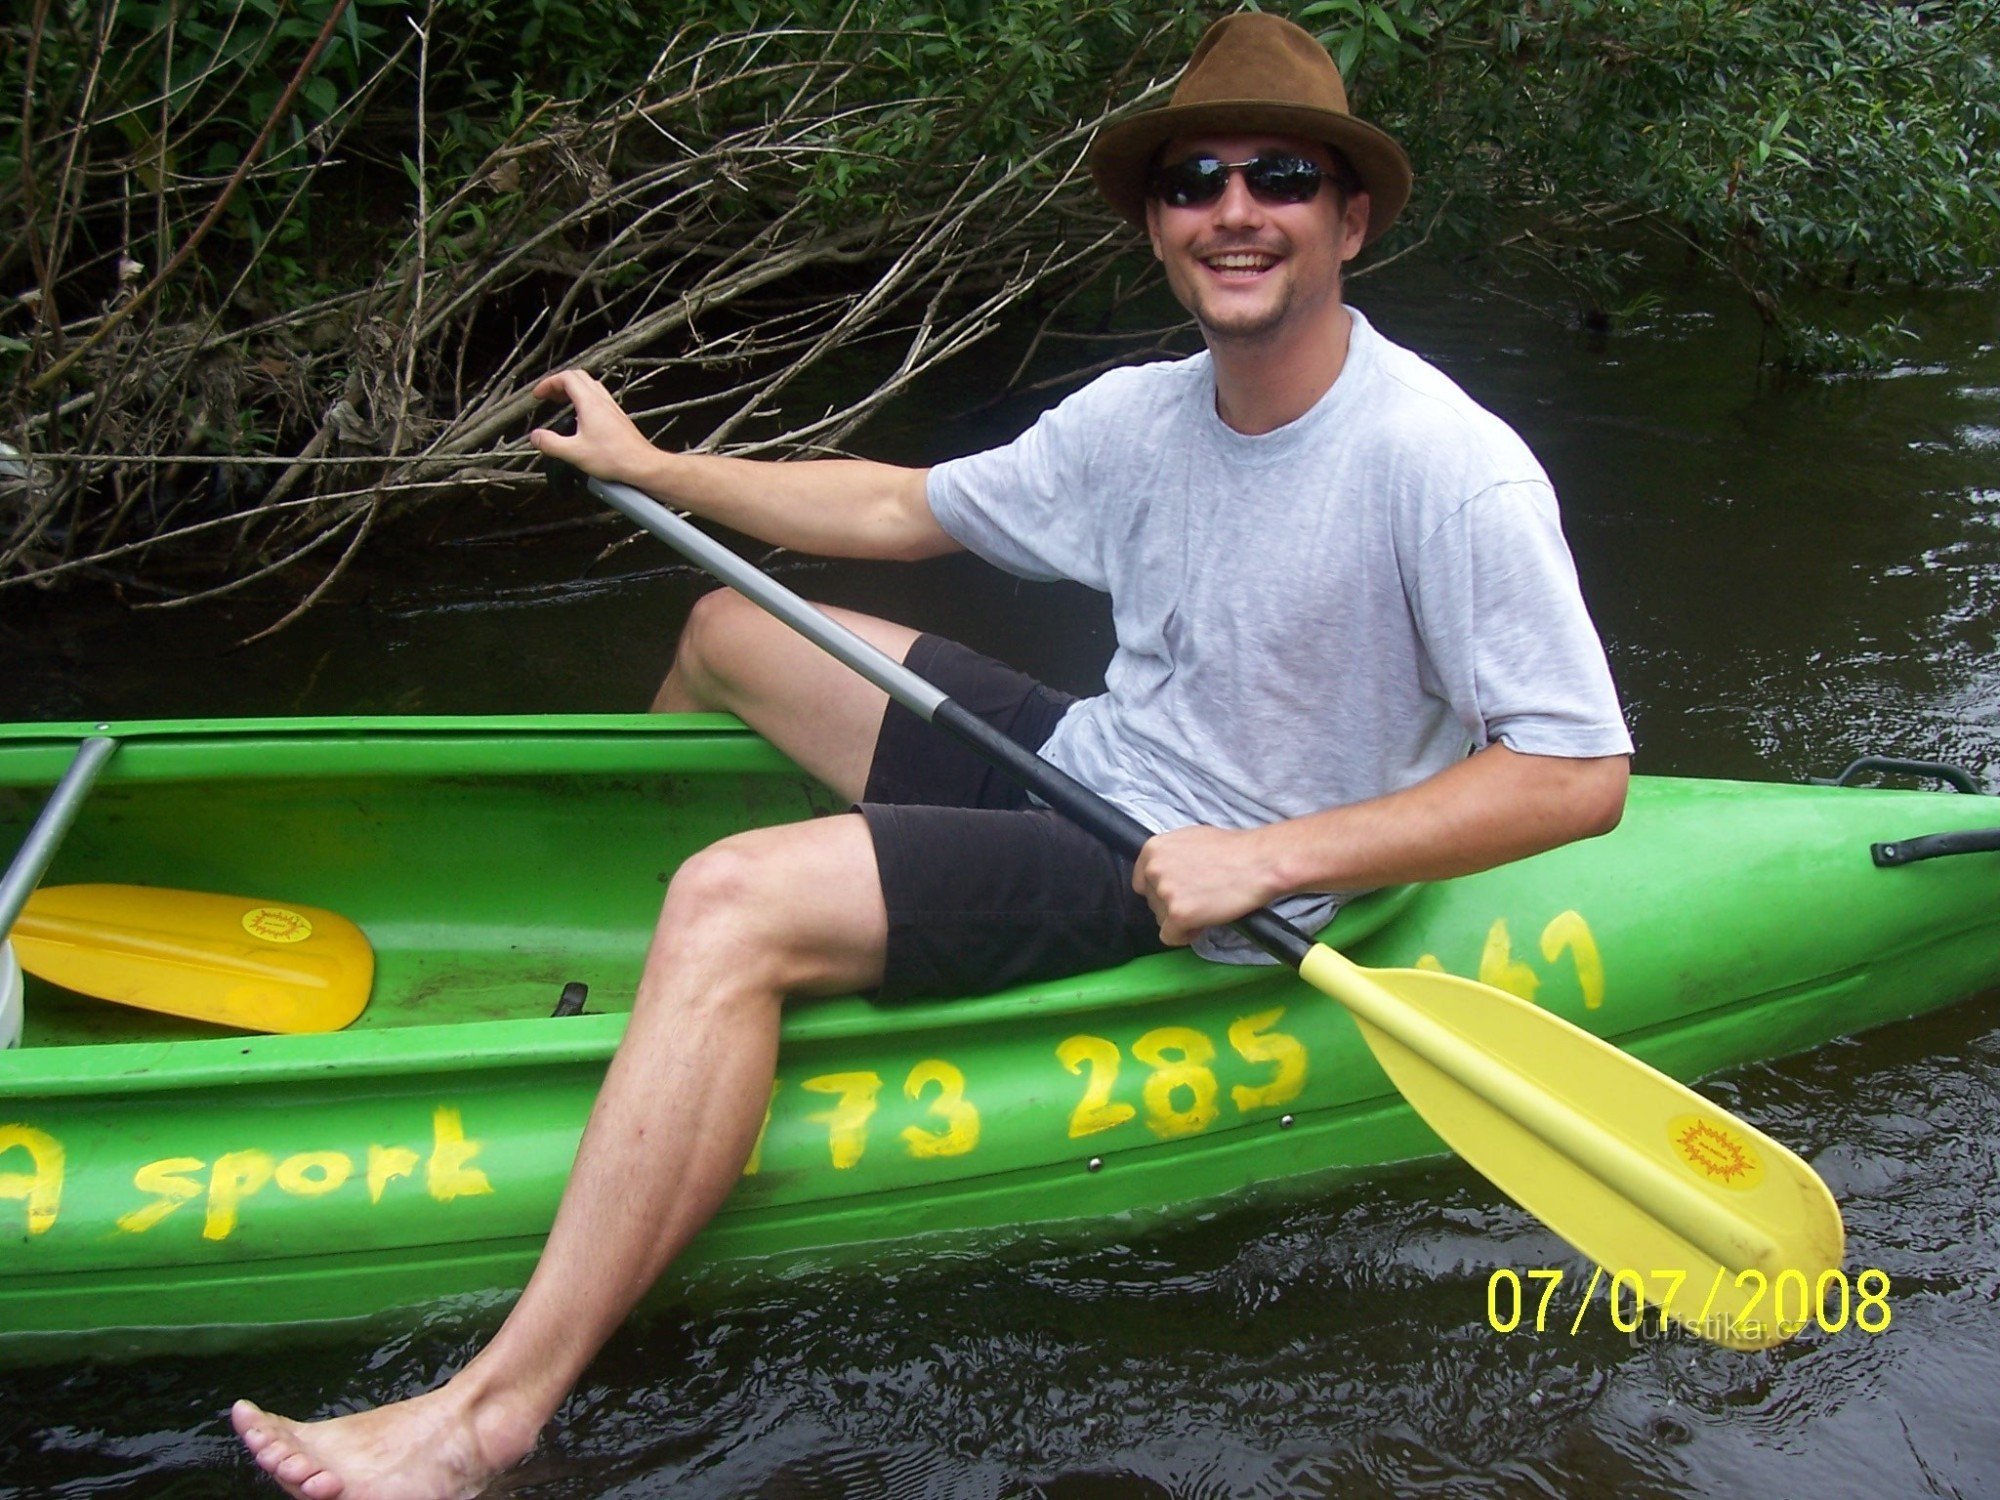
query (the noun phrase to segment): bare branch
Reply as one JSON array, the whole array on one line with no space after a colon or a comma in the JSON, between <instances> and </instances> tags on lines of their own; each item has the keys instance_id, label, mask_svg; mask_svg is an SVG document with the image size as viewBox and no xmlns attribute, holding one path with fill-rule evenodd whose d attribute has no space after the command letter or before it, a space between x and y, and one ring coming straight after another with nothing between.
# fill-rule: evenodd
<instances>
[{"instance_id":1,"label":"bare branch","mask_svg":"<svg viewBox=\"0 0 2000 1500\"><path fill-rule=\"evenodd\" d=\"M909 31L869 31L855 2L828 28L783 27L733 36L685 27L661 47L646 78L617 99L534 102L476 165L446 164L431 130L450 40L434 2L300 148L253 167L250 152L222 185L173 164L174 147L235 83L220 56L178 79L164 67L111 89L98 118L36 123L37 161L77 157L37 199L44 294L31 311L53 346L32 358L0 421L34 476L0 495L0 590L103 575L107 564L180 569L181 597L146 607L183 607L289 573L339 543L339 556L275 630L322 601L384 520L447 493L530 485L534 380L560 363L585 367L620 385L637 419L680 447L778 456L836 450L882 407L1035 298L1055 312L1107 294L1093 267L1123 231L1086 204L1082 150L1108 111L1084 109L1036 148L998 156L979 144L989 97L936 97L916 130L909 107L872 86L877 46L910 42ZM256 300L278 253L270 228L211 270L193 257L232 193L285 221L304 212L318 175L341 160L383 160L385 140L356 128L366 105L414 82L404 101L415 179L371 270L275 314ZM103 120L146 121L147 143L109 165L86 160ZM58 404L38 394L68 374L86 375L91 389ZM114 191L84 203L88 175ZM116 281L113 296L72 291ZM170 9L159 46L175 47Z\"/></svg>"}]
</instances>

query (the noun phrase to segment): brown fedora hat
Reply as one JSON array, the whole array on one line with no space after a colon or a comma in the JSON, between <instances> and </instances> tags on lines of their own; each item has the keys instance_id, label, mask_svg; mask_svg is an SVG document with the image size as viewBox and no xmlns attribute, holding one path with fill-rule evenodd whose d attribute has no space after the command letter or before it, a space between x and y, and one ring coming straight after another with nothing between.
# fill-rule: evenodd
<instances>
[{"instance_id":1,"label":"brown fedora hat","mask_svg":"<svg viewBox=\"0 0 2000 1500\"><path fill-rule=\"evenodd\" d=\"M1088 150L1087 165L1100 191L1120 215L1143 228L1145 221L1145 176L1158 149L1174 137L1198 133L1283 134L1324 142L1344 153L1370 194L1369 242L1380 236L1404 208L1411 189L1411 169L1403 149L1389 134L1349 114L1343 79L1328 52L1309 32L1281 16L1244 11L1218 20L1201 37L1167 107L1139 113L1102 129Z\"/></svg>"}]
</instances>

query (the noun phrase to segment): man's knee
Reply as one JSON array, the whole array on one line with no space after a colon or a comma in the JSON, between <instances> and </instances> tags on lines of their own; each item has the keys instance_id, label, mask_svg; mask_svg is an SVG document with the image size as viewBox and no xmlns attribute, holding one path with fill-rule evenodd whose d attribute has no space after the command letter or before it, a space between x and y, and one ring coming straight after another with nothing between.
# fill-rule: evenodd
<instances>
[{"instance_id":1,"label":"man's knee","mask_svg":"<svg viewBox=\"0 0 2000 1500\"><path fill-rule=\"evenodd\" d=\"M702 941L740 940L749 936L747 929L754 925L775 893L771 857L752 840L737 834L697 851L680 865L669 881L662 920L664 930Z\"/></svg>"},{"instance_id":2,"label":"man's knee","mask_svg":"<svg viewBox=\"0 0 2000 1500\"><path fill-rule=\"evenodd\" d=\"M858 816L750 831L725 838L686 859L669 881L654 950L655 960L682 970L729 978L719 989L792 994L869 985L887 935L871 841Z\"/></svg>"},{"instance_id":3,"label":"man's knee","mask_svg":"<svg viewBox=\"0 0 2000 1500\"><path fill-rule=\"evenodd\" d=\"M760 610L731 589L711 590L695 602L676 645L670 680L677 683L683 693L703 708L722 711L731 710L731 691L744 661L754 659L755 653L743 650L748 637L765 622Z\"/></svg>"}]
</instances>

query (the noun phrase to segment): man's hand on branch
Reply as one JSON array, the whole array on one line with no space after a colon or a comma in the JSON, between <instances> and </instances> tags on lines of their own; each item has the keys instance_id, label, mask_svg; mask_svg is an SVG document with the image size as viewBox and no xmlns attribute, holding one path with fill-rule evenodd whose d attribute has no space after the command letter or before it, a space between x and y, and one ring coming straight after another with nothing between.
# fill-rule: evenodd
<instances>
[{"instance_id":1,"label":"man's hand on branch","mask_svg":"<svg viewBox=\"0 0 2000 1500\"><path fill-rule=\"evenodd\" d=\"M569 435L542 426L530 432L529 441L541 453L596 477L644 488L662 456L633 423L602 383L583 370L571 369L547 376L533 390L538 399L567 401L575 410L575 431Z\"/></svg>"}]
</instances>

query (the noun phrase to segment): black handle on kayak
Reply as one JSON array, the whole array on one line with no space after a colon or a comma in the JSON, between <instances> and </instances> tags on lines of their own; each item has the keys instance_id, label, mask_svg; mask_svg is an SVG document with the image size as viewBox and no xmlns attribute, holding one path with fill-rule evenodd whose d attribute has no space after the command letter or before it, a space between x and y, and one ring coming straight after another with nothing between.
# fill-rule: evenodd
<instances>
[{"instance_id":1,"label":"black handle on kayak","mask_svg":"<svg viewBox=\"0 0 2000 1500\"><path fill-rule=\"evenodd\" d=\"M1877 867L1895 867L1936 858L2000 850L2000 828L1954 831L1871 845L1871 854Z\"/></svg>"},{"instance_id":2,"label":"black handle on kayak","mask_svg":"<svg viewBox=\"0 0 2000 1500\"><path fill-rule=\"evenodd\" d=\"M1805 777L1807 784L1834 787L1850 786L1862 774L1877 773L1933 778L1943 782L1957 792L1977 795L1979 788L1971 773L1964 768L1941 762L1904 759L1870 754L1855 760L1834 777Z\"/></svg>"}]
</instances>

